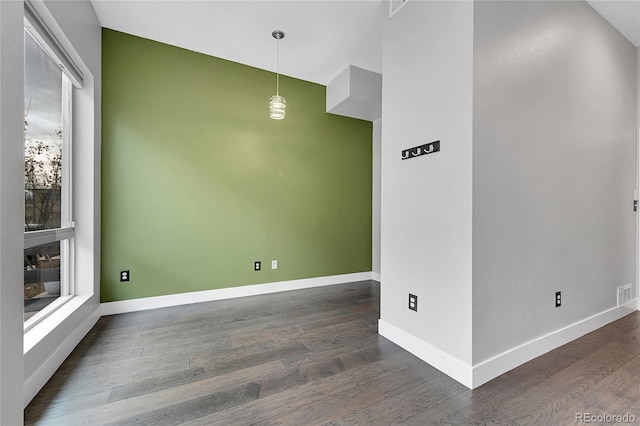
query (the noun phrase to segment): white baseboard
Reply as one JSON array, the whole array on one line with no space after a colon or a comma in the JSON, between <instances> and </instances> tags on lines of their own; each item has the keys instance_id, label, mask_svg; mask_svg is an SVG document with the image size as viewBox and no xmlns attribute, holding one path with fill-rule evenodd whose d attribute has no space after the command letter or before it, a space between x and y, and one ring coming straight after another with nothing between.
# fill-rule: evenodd
<instances>
[{"instance_id":1,"label":"white baseboard","mask_svg":"<svg viewBox=\"0 0 640 426\"><path fill-rule=\"evenodd\" d=\"M570 342L637 310L637 301L633 301L625 306L615 307L579 321L513 348L482 362L471 366L383 320L379 320L379 334L392 341L457 381L471 389L476 388L489 381L539 356Z\"/></svg>"},{"instance_id":2,"label":"white baseboard","mask_svg":"<svg viewBox=\"0 0 640 426\"><path fill-rule=\"evenodd\" d=\"M416 356L449 376L467 387L472 388L472 367L456 358L425 342L391 324L381 319L379 321L379 334L395 343Z\"/></svg>"},{"instance_id":3,"label":"white baseboard","mask_svg":"<svg viewBox=\"0 0 640 426\"><path fill-rule=\"evenodd\" d=\"M380 283L381 281L381 274L376 272L372 272L372 277L371 279Z\"/></svg>"},{"instance_id":4,"label":"white baseboard","mask_svg":"<svg viewBox=\"0 0 640 426\"><path fill-rule=\"evenodd\" d=\"M101 315L109 315L145 310L203 302L273 293L284 291L294 290L368 280L372 280L372 272L355 273L313 278L235 287L176 294L102 303L101 307Z\"/></svg>"},{"instance_id":5,"label":"white baseboard","mask_svg":"<svg viewBox=\"0 0 640 426\"><path fill-rule=\"evenodd\" d=\"M473 366L473 388L477 387L495 378L516 367L602 327L635 311L635 301L624 306L612 308L579 321L513 348L478 364Z\"/></svg>"},{"instance_id":6,"label":"white baseboard","mask_svg":"<svg viewBox=\"0 0 640 426\"><path fill-rule=\"evenodd\" d=\"M98 306L90 315L71 332L63 342L56 346L55 350L51 353L45 361L39 365L37 369L25 380L23 390L23 403L25 408L53 375L60 366L96 323L100 318L100 307Z\"/></svg>"}]
</instances>

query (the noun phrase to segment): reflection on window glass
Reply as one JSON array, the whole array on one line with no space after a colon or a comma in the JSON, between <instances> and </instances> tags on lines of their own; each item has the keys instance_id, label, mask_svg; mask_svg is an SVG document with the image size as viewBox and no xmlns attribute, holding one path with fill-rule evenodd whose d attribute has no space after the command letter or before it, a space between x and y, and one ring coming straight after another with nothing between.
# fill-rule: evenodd
<instances>
[{"instance_id":1,"label":"reflection on window glass","mask_svg":"<svg viewBox=\"0 0 640 426\"><path fill-rule=\"evenodd\" d=\"M24 168L25 172L25 231L30 231L57 228L61 226L62 150L62 71L46 54L28 33L25 33L24 128L25 160Z\"/></svg>"},{"instance_id":2,"label":"reflection on window glass","mask_svg":"<svg viewBox=\"0 0 640 426\"><path fill-rule=\"evenodd\" d=\"M61 264L61 242L58 241L48 244L37 246L24 250L24 321L26 321L58 298L61 294L60 276Z\"/></svg>"}]
</instances>

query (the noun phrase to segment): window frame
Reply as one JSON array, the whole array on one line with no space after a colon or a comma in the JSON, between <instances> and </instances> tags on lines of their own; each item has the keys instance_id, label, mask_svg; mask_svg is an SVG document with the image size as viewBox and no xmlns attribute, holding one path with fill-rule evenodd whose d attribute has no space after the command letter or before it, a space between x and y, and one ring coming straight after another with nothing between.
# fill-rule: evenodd
<instances>
[{"instance_id":1,"label":"window frame","mask_svg":"<svg viewBox=\"0 0 640 426\"><path fill-rule=\"evenodd\" d=\"M68 72L54 53L55 49L47 45L47 38L43 36L28 17L28 8L25 6L24 37L31 37L47 56L62 69L61 77L62 93L61 105L62 125L62 145L61 149L62 163L60 215L61 222L59 228L35 231L24 230L24 249L54 242L60 242L60 296L23 323L24 334L45 319L75 296L74 274L75 266L75 224L73 211L73 94L75 87L78 83L77 79L72 79Z\"/></svg>"}]
</instances>

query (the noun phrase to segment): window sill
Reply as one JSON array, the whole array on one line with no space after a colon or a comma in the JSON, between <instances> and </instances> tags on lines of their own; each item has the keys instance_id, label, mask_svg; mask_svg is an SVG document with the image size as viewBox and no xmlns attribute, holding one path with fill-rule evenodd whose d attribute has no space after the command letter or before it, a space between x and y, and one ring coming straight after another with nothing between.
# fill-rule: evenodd
<instances>
[{"instance_id":1,"label":"window sill","mask_svg":"<svg viewBox=\"0 0 640 426\"><path fill-rule=\"evenodd\" d=\"M60 307L27 330L24 334L24 350L23 352L25 355L46 337L50 333L63 323L65 320L91 298L90 294L85 296L74 296Z\"/></svg>"},{"instance_id":2,"label":"window sill","mask_svg":"<svg viewBox=\"0 0 640 426\"><path fill-rule=\"evenodd\" d=\"M26 335L27 332L46 319L57 310L61 308L63 305L72 300L74 296L59 296L53 302L46 306L38 312L31 318L24 322L24 332Z\"/></svg>"}]
</instances>

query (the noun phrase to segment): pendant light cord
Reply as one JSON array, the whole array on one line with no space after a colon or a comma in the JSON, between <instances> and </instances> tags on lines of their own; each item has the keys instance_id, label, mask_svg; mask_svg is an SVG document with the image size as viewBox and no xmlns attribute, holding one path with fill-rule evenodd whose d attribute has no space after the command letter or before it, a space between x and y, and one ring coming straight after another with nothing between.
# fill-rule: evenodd
<instances>
[{"instance_id":1,"label":"pendant light cord","mask_svg":"<svg viewBox=\"0 0 640 426\"><path fill-rule=\"evenodd\" d=\"M279 42L281 38L284 38L284 33L279 30L274 30L272 33L272 37L276 39L277 44L276 49L276 94L270 97L269 104L269 115L271 119L277 120L281 120L285 118L286 101L285 98L279 95L280 72L279 71Z\"/></svg>"},{"instance_id":2,"label":"pendant light cord","mask_svg":"<svg viewBox=\"0 0 640 426\"><path fill-rule=\"evenodd\" d=\"M279 95L279 44L280 38L277 38L277 86L276 95Z\"/></svg>"}]
</instances>

